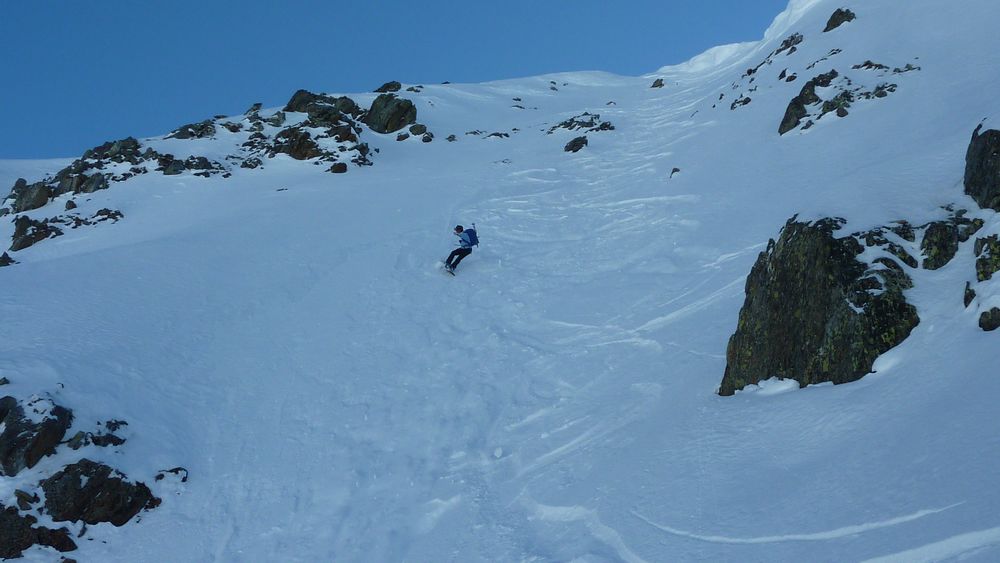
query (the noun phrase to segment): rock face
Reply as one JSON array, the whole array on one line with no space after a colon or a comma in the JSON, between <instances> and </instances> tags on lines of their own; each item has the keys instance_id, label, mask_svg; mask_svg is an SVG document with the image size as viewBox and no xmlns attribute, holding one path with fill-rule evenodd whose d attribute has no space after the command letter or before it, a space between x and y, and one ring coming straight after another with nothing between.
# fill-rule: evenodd
<instances>
[{"instance_id":1,"label":"rock face","mask_svg":"<svg viewBox=\"0 0 1000 563\"><path fill-rule=\"evenodd\" d=\"M808 115L806 108L807 105L817 104L823 100L816 94L816 87L828 87L839 75L835 69L831 71L817 76L807 82L803 87L799 95L792 99L787 107L786 112L779 127L779 135L782 135L793 129L799 125L802 119Z\"/></svg>"},{"instance_id":2,"label":"rock face","mask_svg":"<svg viewBox=\"0 0 1000 563\"><path fill-rule=\"evenodd\" d=\"M977 280L981 282L991 279L993 275L1000 270L1000 238L996 235L992 235L988 237L979 239L975 243L974 251L977 258L976 262Z\"/></svg>"},{"instance_id":3,"label":"rock face","mask_svg":"<svg viewBox=\"0 0 1000 563\"><path fill-rule=\"evenodd\" d=\"M377 93L381 93L398 92L401 88L401 83L397 81L391 81L384 84L374 91Z\"/></svg>"},{"instance_id":4,"label":"rock face","mask_svg":"<svg viewBox=\"0 0 1000 563\"><path fill-rule=\"evenodd\" d=\"M731 395L748 385L776 376L797 380L801 386L824 382L843 383L857 380L870 372L874 360L881 354L903 341L919 321L915 308L906 302L902 292L912 283L890 251L869 265L856 259L865 250L859 239L866 239L869 246L876 246L885 238L871 233L859 233L839 239L832 234L844 224L841 220L826 219L812 223L797 222L793 217L785 226L777 242L772 240L756 262L746 282L746 300L740 313L738 327L727 347L727 366L719 391L720 395Z\"/></svg>"},{"instance_id":5,"label":"rock face","mask_svg":"<svg viewBox=\"0 0 1000 563\"><path fill-rule=\"evenodd\" d=\"M72 412L42 399L22 406L15 398L8 396L0 399L0 462L0 473L7 476L14 476L23 469L34 467L41 458L52 453L63 438L72 421ZM25 407L34 411L35 417L26 416ZM40 422L34 422L32 418L40 418Z\"/></svg>"},{"instance_id":6,"label":"rock face","mask_svg":"<svg viewBox=\"0 0 1000 563\"><path fill-rule=\"evenodd\" d=\"M975 129L966 155L965 184L965 193L969 195L982 207L1000 211L1000 130L989 130L980 134L982 124Z\"/></svg>"},{"instance_id":7,"label":"rock face","mask_svg":"<svg viewBox=\"0 0 1000 563\"><path fill-rule=\"evenodd\" d=\"M48 201L52 190L42 182L38 182L30 185L23 179L18 179L12 189L9 197L14 199L11 208L14 213L18 213L43 207Z\"/></svg>"},{"instance_id":8,"label":"rock face","mask_svg":"<svg viewBox=\"0 0 1000 563\"><path fill-rule=\"evenodd\" d=\"M56 521L82 521L88 524L108 522L121 527L141 510L158 506L160 502L143 483L130 483L124 480L121 475L108 466L85 459L68 466L40 484L46 495L45 510Z\"/></svg>"},{"instance_id":9,"label":"rock face","mask_svg":"<svg viewBox=\"0 0 1000 563\"><path fill-rule=\"evenodd\" d=\"M851 10L842 8L836 10L831 16L823 31L825 33L837 28L845 23L850 22L857 18L856 16Z\"/></svg>"},{"instance_id":10,"label":"rock face","mask_svg":"<svg viewBox=\"0 0 1000 563\"><path fill-rule=\"evenodd\" d=\"M54 530L43 527L34 527L38 520L30 515L20 515L15 507L6 507L0 503L0 558L4 559L21 557L24 550L36 545L40 545L52 547L61 552L74 551L77 547L65 528Z\"/></svg>"},{"instance_id":11,"label":"rock face","mask_svg":"<svg viewBox=\"0 0 1000 563\"><path fill-rule=\"evenodd\" d=\"M26 216L22 215L15 220L15 231L12 237L12 244L8 250L15 251L22 250L42 240L61 235L62 231L56 227L49 225L47 221L39 221L33 220Z\"/></svg>"},{"instance_id":12,"label":"rock face","mask_svg":"<svg viewBox=\"0 0 1000 563\"><path fill-rule=\"evenodd\" d=\"M983 226L983 221L979 219L970 220L958 214L948 220L932 222L926 226L921 244L921 249L925 257L921 267L931 270L939 269L951 261L956 254L960 243L966 241Z\"/></svg>"},{"instance_id":13,"label":"rock face","mask_svg":"<svg viewBox=\"0 0 1000 563\"><path fill-rule=\"evenodd\" d=\"M365 123L373 130L379 133L392 133L416 122L417 110L411 101L388 93L380 95L376 98L364 119Z\"/></svg>"},{"instance_id":14,"label":"rock face","mask_svg":"<svg viewBox=\"0 0 1000 563\"><path fill-rule=\"evenodd\" d=\"M293 158L299 160L304 160L321 156L324 154L317 144L312 138L309 132L299 128L290 128L284 130L275 137L275 142L273 154L282 153L287 154Z\"/></svg>"}]
</instances>

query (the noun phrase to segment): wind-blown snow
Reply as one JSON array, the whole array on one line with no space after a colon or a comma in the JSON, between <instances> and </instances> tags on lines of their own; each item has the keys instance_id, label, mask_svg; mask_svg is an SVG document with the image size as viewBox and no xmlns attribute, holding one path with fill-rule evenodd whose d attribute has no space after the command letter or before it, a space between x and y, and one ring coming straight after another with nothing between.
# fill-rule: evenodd
<instances>
[{"instance_id":1,"label":"wind-blown snow","mask_svg":"<svg viewBox=\"0 0 1000 563\"><path fill-rule=\"evenodd\" d=\"M997 559L1000 555L996 354L998 333L984 333L961 304L964 282L976 271L970 245L940 271L911 271L921 323L904 343L879 358L875 373L853 384L791 390L774 381L725 399L716 395L750 266L788 217L843 216L852 232L904 218L916 224L945 216L939 206L957 202L997 233L1000 221L961 193L965 150L975 125L997 126L1000 50L993 28L1000 6L991 0L963 2L795 0L758 43L718 49L685 65L660 70L680 83L651 90L649 78L578 72L473 85L429 85L411 97L436 140L428 144L364 132L378 152L373 166L338 175L279 155L259 170L234 169L230 179L148 174L76 200L84 216L106 206L124 211L123 221L75 230L15 254L20 263L0 270L0 375L13 381L0 392L21 397L44 393L75 411L74 431L111 418L128 420L128 442L116 452L97 449L63 452L13 480L0 480L0 500L9 505L15 489L86 454L148 483L165 502L124 527L91 526L74 557L84 561L754 561ZM856 102L843 120L829 114L808 130L776 134L787 103L813 75L868 61L922 69L884 79L900 87L886 99ZM240 142L224 130L213 140L145 139L160 152L223 160ZM451 226L476 222L482 244L450 278L436 267L452 245ZM616 130L589 134L589 146L571 155L562 146L579 132L545 130L585 110L602 115ZM730 103L750 86L732 86L794 31L806 36L796 52L760 69L750 105L730 110ZM0 161L0 180L36 179L65 165ZM825 20L839 6L854 9L859 19L824 35ZM179 466L191 471L188 483L152 482L157 471ZM65 202L59 199L30 216L53 215ZM795 83L776 80L784 67L800 75ZM465 134L474 130L509 133L509 139ZM51 560L52 552L37 547L28 560ZM8 239L14 227L3 221L0 236ZM807 69L837 47L842 52ZM1000 290L979 296L996 303ZM375 95L353 96L365 106Z\"/></svg>"}]
</instances>

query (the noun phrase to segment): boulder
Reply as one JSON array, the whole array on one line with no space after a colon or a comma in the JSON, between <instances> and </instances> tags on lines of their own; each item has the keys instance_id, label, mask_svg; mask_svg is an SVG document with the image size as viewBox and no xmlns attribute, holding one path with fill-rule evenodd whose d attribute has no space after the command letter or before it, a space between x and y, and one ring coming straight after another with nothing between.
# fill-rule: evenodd
<instances>
[{"instance_id":1,"label":"boulder","mask_svg":"<svg viewBox=\"0 0 1000 563\"><path fill-rule=\"evenodd\" d=\"M833 30L839 27L845 23L850 22L856 19L856 15L850 9L840 8L833 13L829 19L823 31L825 33Z\"/></svg>"},{"instance_id":2,"label":"boulder","mask_svg":"<svg viewBox=\"0 0 1000 563\"><path fill-rule=\"evenodd\" d=\"M817 76L807 81L797 96L791 100L779 127L779 135L783 135L798 126L808 114L806 106L816 104L822 101L816 93L816 87L829 87L833 80L839 76L836 70L831 71Z\"/></svg>"},{"instance_id":3,"label":"boulder","mask_svg":"<svg viewBox=\"0 0 1000 563\"><path fill-rule=\"evenodd\" d=\"M216 129L213 120L206 120L201 122L184 125L178 128L169 134L166 138L187 139L197 139L215 136Z\"/></svg>"},{"instance_id":4,"label":"boulder","mask_svg":"<svg viewBox=\"0 0 1000 563\"><path fill-rule=\"evenodd\" d=\"M391 81L384 84L374 91L377 93L381 93L398 92L402 87L400 82L396 81Z\"/></svg>"},{"instance_id":5,"label":"boulder","mask_svg":"<svg viewBox=\"0 0 1000 563\"><path fill-rule=\"evenodd\" d=\"M33 220L26 216L22 215L15 219L15 229L12 239L12 244L9 250L14 251L22 250L42 240L52 237L59 236L62 232L59 228L49 225L47 221L39 221Z\"/></svg>"},{"instance_id":6,"label":"boulder","mask_svg":"<svg viewBox=\"0 0 1000 563\"><path fill-rule=\"evenodd\" d=\"M54 521L82 521L88 524L108 522L121 527L141 510L158 506L160 502L144 483L130 483L119 473L106 465L83 459L76 463L65 467L51 477L42 481L41 486L45 494L45 509Z\"/></svg>"},{"instance_id":7,"label":"boulder","mask_svg":"<svg viewBox=\"0 0 1000 563\"><path fill-rule=\"evenodd\" d=\"M333 173L346 173L348 169L347 164L343 162L339 162L332 165L329 171Z\"/></svg>"},{"instance_id":8,"label":"boulder","mask_svg":"<svg viewBox=\"0 0 1000 563\"><path fill-rule=\"evenodd\" d=\"M660 88L664 87L664 80L661 78L656 78L650 87L651 88Z\"/></svg>"},{"instance_id":9,"label":"boulder","mask_svg":"<svg viewBox=\"0 0 1000 563\"><path fill-rule=\"evenodd\" d=\"M364 122L373 130L379 133L393 133L411 124L415 123L417 112L416 108L411 101L386 92L378 96L374 101L364 118Z\"/></svg>"},{"instance_id":10,"label":"boulder","mask_svg":"<svg viewBox=\"0 0 1000 563\"><path fill-rule=\"evenodd\" d=\"M1000 308L995 307L982 313L979 320L979 326L985 331L993 331L1000 328Z\"/></svg>"},{"instance_id":11,"label":"boulder","mask_svg":"<svg viewBox=\"0 0 1000 563\"><path fill-rule=\"evenodd\" d=\"M744 387L775 376L795 380L802 386L824 382L843 383L854 381L869 373L876 358L905 339L919 322L916 309L905 301L902 291L912 284L901 266L890 258L880 258L870 265L857 260L864 249L859 239L865 232L837 239L833 233L841 228L843 220L827 219L810 223L800 222L794 217L785 224L778 241L771 240L754 265L746 282L746 300L740 312L737 330L729 340L725 373L719 391L720 395L731 395Z\"/></svg>"},{"instance_id":12,"label":"boulder","mask_svg":"<svg viewBox=\"0 0 1000 563\"><path fill-rule=\"evenodd\" d=\"M981 282L991 279L994 273L1000 270L1000 240L997 235L992 235L988 237L979 239L975 243L974 251L977 258L976 262L977 280Z\"/></svg>"},{"instance_id":13,"label":"boulder","mask_svg":"<svg viewBox=\"0 0 1000 563\"><path fill-rule=\"evenodd\" d=\"M567 143L564 147L564 152L577 152L584 147L588 145L588 140L586 136L581 136L573 139Z\"/></svg>"},{"instance_id":14,"label":"boulder","mask_svg":"<svg viewBox=\"0 0 1000 563\"><path fill-rule=\"evenodd\" d=\"M980 134L983 125L979 125L974 131L966 156L966 165L964 181L965 193L969 195L982 207L1000 211L1000 130L988 130Z\"/></svg>"},{"instance_id":15,"label":"boulder","mask_svg":"<svg viewBox=\"0 0 1000 563\"><path fill-rule=\"evenodd\" d=\"M967 309L972 302L973 302L977 295L970 282L966 281L963 303Z\"/></svg>"},{"instance_id":16,"label":"boulder","mask_svg":"<svg viewBox=\"0 0 1000 563\"><path fill-rule=\"evenodd\" d=\"M297 127L293 127L281 131L275 138L275 143L272 151L271 156L280 153L286 154L297 160L305 160L322 156L324 153L312 138L311 134L307 131Z\"/></svg>"},{"instance_id":17,"label":"boulder","mask_svg":"<svg viewBox=\"0 0 1000 563\"><path fill-rule=\"evenodd\" d=\"M320 94L316 94L303 89L300 89L294 93L292 97L283 109L283 111L290 112L305 112L308 106L316 104L335 104L335 99L330 96Z\"/></svg>"},{"instance_id":18,"label":"boulder","mask_svg":"<svg viewBox=\"0 0 1000 563\"><path fill-rule=\"evenodd\" d=\"M425 134L427 131L427 127L422 124L414 124L409 128L409 132L414 135L417 136Z\"/></svg>"},{"instance_id":19,"label":"boulder","mask_svg":"<svg viewBox=\"0 0 1000 563\"><path fill-rule=\"evenodd\" d=\"M6 396L0 400L0 474L14 476L23 469L34 467L42 457L52 454L63 438L72 421L72 412L48 401L41 400L26 406L34 411L32 416L26 416L24 407L14 397Z\"/></svg>"},{"instance_id":20,"label":"boulder","mask_svg":"<svg viewBox=\"0 0 1000 563\"><path fill-rule=\"evenodd\" d=\"M65 206L65 210L69 211L77 208L77 204L72 200L67 200Z\"/></svg>"},{"instance_id":21,"label":"boulder","mask_svg":"<svg viewBox=\"0 0 1000 563\"><path fill-rule=\"evenodd\" d=\"M132 137L119 140L107 142L84 153L82 159L104 160L108 160L116 162L129 162L136 164L146 156L142 151L140 142Z\"/></svg>"},{"instance_id":22,"label":"boulder","mask_svg":"<svg viewBox=\"0 0 1000 563\"><path fill-rule=\"evenodd\" d=\"M933 222L926 226L921 246L925 258L922 265L924 269L935 270L941 268L952 260L958 251L959 243L967 240L984 225L981 219L972 220L956 215L948 220Z\"/></svg>"},{"instance_id":23,"label":"boulder","mask_svg":"<svg viewBox=\"0 0 1000 563\"><path fill-rule=\"evenodd\" d=\"M47 204L51 195L51 189L43 182L39 182L28 185L24 179L18 179L12 189L10 197L14 199L11 208L14 213L18 213L39 208Z\"/></svg>"},{"instance_id":24,"label":"boulder","mask_svg":"<svg viewBox=\"0 0 1000 563\"><path fill-rule=\"evenodd\" d=\"M0 558L6 559L22 557L23 551L35 545L39 545L51 547L61 552L67 552L77 549L66 528L55 530L43 527L34 527L38 520L33 516L19 514L17 508L0 505Z\"/></svg>"},{"instance_id":25,"label":"boulder","mask_svg":"<svg viewBox=\"0 0 1000 563\"><path fill-rule=\"evenodd\" d=\"M11 258L7 252L4 252L0 257L0 267L7 266L18 263Z\"/></svg>"},{"instance_id":26,"label":"boulder","mask_svg":"<svg viewBox=\"0 0 1000 563\"><path fill-rule=\"evenodd\" d=\"M101 173L94 173L88 177L83 182L75 191L75 193L92 193L99 190L108 188L109 184L105 175Z\"/></svg>"}]
</instances>

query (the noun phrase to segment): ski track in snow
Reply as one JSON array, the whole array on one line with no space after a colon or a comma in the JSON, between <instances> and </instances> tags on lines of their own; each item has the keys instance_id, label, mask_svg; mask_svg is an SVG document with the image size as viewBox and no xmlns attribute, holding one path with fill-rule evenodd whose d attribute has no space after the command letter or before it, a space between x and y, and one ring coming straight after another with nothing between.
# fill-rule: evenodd
<instances>
[{"instance_id":1,"label":"ski track in snow","mask_svg":"<svg viewBox=\"0 0 1000 563\"><path fill-rule=\"evenodd\" d=\"M764 544L788 542L811 542L833 540L908 523L925 517L943 512L959 506L965 503L957 503L943 508L922 510L911 514L876 522L847 526L827 531L804 534L791 534L742 538L713 535L706 535L693 533L656 523L635 511L631 512L635 517L655 528L673 535L712 543L733 544Z\"/></svg>"}]
</instances>

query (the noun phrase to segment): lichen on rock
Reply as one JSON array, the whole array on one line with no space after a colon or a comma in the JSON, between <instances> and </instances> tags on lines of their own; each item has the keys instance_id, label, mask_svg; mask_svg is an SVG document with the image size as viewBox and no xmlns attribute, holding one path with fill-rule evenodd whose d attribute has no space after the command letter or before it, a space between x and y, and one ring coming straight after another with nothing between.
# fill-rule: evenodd
<instances>
[{"instance_id":1,"label":"lichen on rock","mask_svg":"<svg viewBox=\"0 0 1000 563\"><path fill-rule=\"evenodd\" d=\"M814 222L800 222L794 216L786 224L777 241L771 240L756 262L746 282L746 300L740 312L737 330L730 339L727 351L727 366L719 391L720 395L731 395L748 385L773 377L794 379L802 386L823 382L844 383L857 380L869 373L876 358L905 339L919 322L916 309L906 302L903 291L912 285L909 276L887 248L869 263L858 259L865 249L860 240L869 239L876 247L881 235L860 232L839 239L833 235L846 223L841 219L828 218Z\"/></svg>"}]
</instances>

